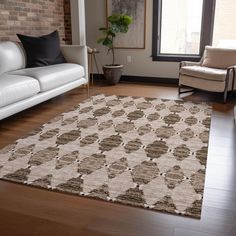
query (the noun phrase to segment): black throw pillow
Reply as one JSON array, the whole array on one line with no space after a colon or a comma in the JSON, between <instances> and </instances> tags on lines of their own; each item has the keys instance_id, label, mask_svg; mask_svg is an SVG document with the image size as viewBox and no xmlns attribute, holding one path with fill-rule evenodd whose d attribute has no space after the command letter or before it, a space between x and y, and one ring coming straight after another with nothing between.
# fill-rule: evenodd
<instances>
[{"instance_id":1,"label":"black throw pillow","mask_svg":"<svg viewBox=\"0 0 236 236\"><path fill-rule=\"evenodd\" d=\"M27 59L27 63L26 67L28 68L45 66L57 64L64 63L66 62L64 57L60 49L60 41L58 31L55 31L51 33L50 34L39 37L25 36L26 35L17 34L18 37L22 43L25 50Z\"/></svg>"}]
</instances>

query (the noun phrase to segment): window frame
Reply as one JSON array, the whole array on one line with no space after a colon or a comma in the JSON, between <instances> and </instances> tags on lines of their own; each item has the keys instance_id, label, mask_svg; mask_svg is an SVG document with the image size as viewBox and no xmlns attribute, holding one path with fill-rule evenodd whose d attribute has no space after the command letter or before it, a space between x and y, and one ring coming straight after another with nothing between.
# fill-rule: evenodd
<instances>
[{"instance_id":1,"label":"window frame","mask_svg":"<svg viewBox=\"0 0 236 236\"><path fill-rule=\"evenodd\" d=\"M161 13L162 5L162 0L153 0L153 22L152 43L152 60L155 61L162 61L179 62L184 60L199 61L201 58L204 51L205 46L208 45L212 45L213 36L214 22L215 10L216 0L203 0L202 22L201 26L200 43L199 55L179 54L166 54L160 53L161 38L161 25L162 11Z\"/></svg>"}]
</instances>

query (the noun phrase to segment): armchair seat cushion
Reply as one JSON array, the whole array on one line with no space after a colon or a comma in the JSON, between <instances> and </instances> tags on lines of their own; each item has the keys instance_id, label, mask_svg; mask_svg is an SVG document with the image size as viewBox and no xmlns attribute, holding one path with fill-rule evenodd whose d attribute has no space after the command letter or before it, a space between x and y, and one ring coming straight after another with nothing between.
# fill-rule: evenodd
<instances>
[{"instance_id":1,"label":"armchair seat cushion","mask_svg":"<svg viewBox=\"0 0 236 236\"><path fill-rule=\"evenodd\" d=\"M28 76L32 77L38 81L40 85L40 91L43 92L53 89L71 82L81 78L85 75L84 68L81 66L77 64L69 63L62 63L64 64L60 64L43 67L28 68L11 72L11 74Z\"/></svg>"},{"instance_id":2,"label":"armchair seat cushion","mask_svg":"<svg viewBox=\"0 0 236 236\"><path fill-rule=\"evenodd\" d=\"M0 74L0 108L14 103L25 99L33 96L40 92L40 87L38 82L36 79L28 77L29 76L19 76L6 74L2 74L1 76Z\"/></svg>"},{"instance_id":3,"label":"armchair seat cushion","mask_svg":"<svg viewBox=\"0 0 236 236\"><path fill-rule=\"evenodd\" d=\"M196 77L208 80L219 81L225 81L227 72L227 70L223 69L219 69L206 67L200 66L185 66L181 68L180 73L180 74L189 76Z\"/></svg>"}]
</instances>

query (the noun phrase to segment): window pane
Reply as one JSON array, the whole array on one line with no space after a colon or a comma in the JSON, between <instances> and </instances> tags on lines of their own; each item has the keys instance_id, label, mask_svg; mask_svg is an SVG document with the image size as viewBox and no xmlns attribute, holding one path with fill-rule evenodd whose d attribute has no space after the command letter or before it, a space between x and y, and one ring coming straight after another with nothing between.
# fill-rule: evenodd
<instances>
[{"instance_id":1,"label":"window pane","mask_svg":"<svg viewBox=\"0 0 236 236\"><path fill-rule=\"evenodd\" d=\"M213 45L215 46L228 47L236 47L236 29L235 25L236 19L236 1L234 0L216 0L215 19L213 37Z\"/></svg>"},{"instance_id":2,"label":"window pane","mask_svg":"<svg viewBox=\"0 0 236 236\"><path fill-rule=\"evenodd\" d=\"M198 56L200 48L200 42L201 28L202 16L203 0L162 0L162 6L161 29L161 41L160 54L194 54Z\"/></svg>"}]
</instances>

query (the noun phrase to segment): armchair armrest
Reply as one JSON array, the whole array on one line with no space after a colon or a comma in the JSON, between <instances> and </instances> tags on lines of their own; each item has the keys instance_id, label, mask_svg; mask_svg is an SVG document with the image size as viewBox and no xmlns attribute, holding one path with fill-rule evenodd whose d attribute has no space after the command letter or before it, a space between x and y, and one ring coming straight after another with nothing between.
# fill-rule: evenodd
<instances>
[{"instance_id":1,"label":"armchair armrest","mask_svg":"<svg viewBox=\"0 0 236 236\"><path fill-rule=\"evenodd\" d=\"M231 91L233 91L235 86L235 79L236 69L236 65L232 66L231 66L227 68L226 81L226 88L228 88L230 78L232 78L232 87Z\"/></svg>"},{"instance_id":2,"label":"armchair armrest","mask_svg":"<svg viewBox=\"0 0 236 236\"><path fill-rule=\"evenodd\" d=\"M236 67L236 65L232 66L231 66L227 68L227 76L230 76L230 73L234 74L233 75L233 79L235 77Z\"/></svg>"},{"instance_id":3,"label":"armchair armrest","mask_svg":"<svg viewBox=\"0 0 236 236\"><path fill-rule=\"evenodd\" d=\"M226 69L228 70L236 70L236 65L232 66L231 66Z\"/></svg>"},{"instance_id":4,"label":"armchair armrest","mask_svg":"<svg viewBox=\"0 0 236 236\"><path fill-rule=\"evenodd\" d=\"M180 64L180 69L184 66L200 66L201 65L201 61L199 62L185 61L181 61Z\"/></svg>"},{"instance_id":5,"label":"armchair armrest","mask_svg":"<svg viewBox=\"0 0 236 236\"><path fill-rule=\"evenodd\" d=\"M88 65L87 52L87 48L86 46L74 45L61 45L61 50L65 58L68 63L73 63L78 64L84 67L85 73L85 78L88 82Z\"/></svg>"}]
</instances>

